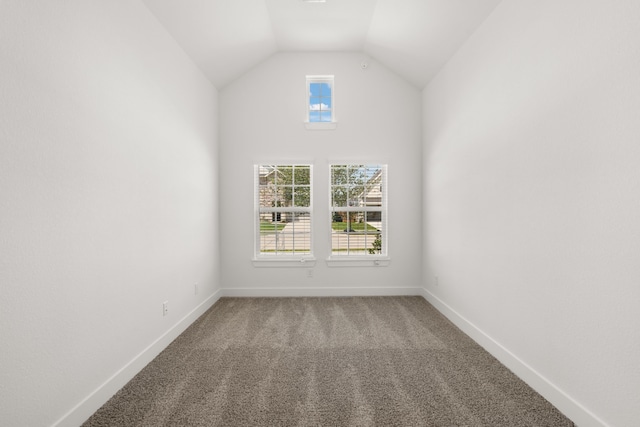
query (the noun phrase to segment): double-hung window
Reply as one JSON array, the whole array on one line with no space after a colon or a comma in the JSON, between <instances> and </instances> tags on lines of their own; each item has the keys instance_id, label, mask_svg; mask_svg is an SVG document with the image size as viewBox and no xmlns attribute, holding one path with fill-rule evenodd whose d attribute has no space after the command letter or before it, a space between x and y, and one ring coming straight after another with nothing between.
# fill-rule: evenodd
<instances>
[{"instance_id":1,"label":"double-hung window","mask_svg":"<svg viewBox=\"0 0 640 427\"><path fill-rule=\"evenodd\" d=\"M341 257L358 258L387 258L387 165L359 164L335 164L330 166L331 259L337 259Z\"/></svg>"},{"instance_id":2,"label":"double-hung window","mask_svg":"<svg viewBox=\"0 0 640 427\"><path fill-rule=\"evenodd\" d=\"M312 165L276 164L261 164L254 166L255 181L256 229L256 235L255 260L294 260L301 261L312 257L311 223L312 219Z\"/></svg>"}]
</instances>

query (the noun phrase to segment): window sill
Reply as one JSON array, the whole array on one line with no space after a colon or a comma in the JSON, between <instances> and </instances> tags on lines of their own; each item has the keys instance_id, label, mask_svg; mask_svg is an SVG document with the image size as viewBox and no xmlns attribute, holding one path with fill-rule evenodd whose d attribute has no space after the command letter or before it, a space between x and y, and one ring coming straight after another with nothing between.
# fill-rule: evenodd
<instances>
[{"instance_id":1,"label":"window sill","mask_svg":"<svg viewBox=\"0 0 640 427\"><path fill-rule=\"evenodd\" d=\"M390 264L391 258L382 256L376 257L361 257L339 256L334 256L326 259L327 266L330 267L386 267Z\"/></svg>"},{"instance_id":2,"label":"window sill","mask_svg":"<svg viewBox=\"0 0 640 427\"><path fill-rule=\"evenodd\" d=\"M261 257L259 258L253 258L252 261L253 266L258 268L267 267L294 268L311 268L315 266L316 260L314 257L295 258L275 258Z\"/></svg>"},{"instance_id":3,"label":"window sill","mask_svg":"<svg viewBox=\"0 0 640 427\"><path fill-rule=\"evenodd\" d=\"M337 127L337 122L305 122L304 124L306 129L309 130L335 130Z\"/></svg>"}]
</instances>

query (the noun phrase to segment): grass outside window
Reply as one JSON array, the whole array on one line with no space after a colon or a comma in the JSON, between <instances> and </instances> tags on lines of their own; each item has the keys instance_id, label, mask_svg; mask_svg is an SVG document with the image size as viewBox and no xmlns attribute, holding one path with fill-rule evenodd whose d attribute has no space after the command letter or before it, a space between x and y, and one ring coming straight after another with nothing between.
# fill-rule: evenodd
<instances>
[{"instance_id":1,"label":"grass outside window","mask_svg":"<svg viewBox=\"0 0 640 427\"><path fill-rule=\"evenodd\" d=\"M344 222L332 222L332 229L335 231L341 231L345 232L347 229L347 227L350 227L351 231L356 232L365 232L363 231L372 232L376 232L380 230L367 223L354 222L350 223Z\"/></svg>"},{"instance_id":2,"label":"grass outside window","mask_svg":"<svg viewBox=\"0 0 640 427\"><path fill-rule=\"evenodd\" d=\"M276 232L280 231L285 228L286 224L282 223L266 222L260 222L260 232L263 233L269 233Z\"/></svg>"}]
</instances>

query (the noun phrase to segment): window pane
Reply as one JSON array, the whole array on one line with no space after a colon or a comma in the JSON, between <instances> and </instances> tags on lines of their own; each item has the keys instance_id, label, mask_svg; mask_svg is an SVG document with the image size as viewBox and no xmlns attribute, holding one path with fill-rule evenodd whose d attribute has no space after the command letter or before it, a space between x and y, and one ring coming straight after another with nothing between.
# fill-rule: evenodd
<instances>
[{"instance_id":1,"label":"window pane","mask_svg":"<svg viewBox=\"0 0 640 427\"><path fill-rule=\"evenodd\" d=\"M278 186L278 194L279 198L278 199L280 203L276 206L281 207L287 207L292 206L293 198L293 189L294 187L290 185L284 186Z\"/></svg>"},{"instance_id":2,"label":"window pane","mask_svg":"<svg viewBox=\"0 0 640 427\"><path fill-rule=\"evenodd\" d=\"M330 97L331 95L331 87L329 83L323 82L324 83L319 83L319 85L320 95L324 97Z\"/></svg>"},{"instance_id":3,"label":"window pane","mask_svg":"<svg viewBox=\"0 0 640 427\"><path fill-rule=\"evenodd\" d=\"M261 165L259 168L259 181L260 185L266 185L273 182L274 167L273 167L269 165Z\"/></svg>"},{"instance_id":4,"label":"window pane","mask_svg":"<svg viewBox=\"0 0 640 427\"><path fill-rule=\"evenodd\" d=\"M294 187L294 206L299 207L310 207L310 187L305 186L301 187Z\"/></svg>"},{"instance_id":5,"label":"window pane","mask_svg":"<svg viewBox=\"0 0 640 427\"><path fill-rule=\"evenodd\" d=\"M293 166L285 166L279 165L281 166L277 166L276 183L280 185L284 184L289 185L293 184Z\"/></svg>"},{"instance_id":6,"label":"window pane","mask_svg":"<svg viewBox=\"0 0 640 427\"><path fill-rule=\"evenodd\" d=\"M260 233L260 254L267 255L288 255L311 254L311 236L310 213L304 213L282 212L280 215L281 222L277 223L261 222Z\"/></svg>"},{"instance_id":7,"label":"window pane","mask_svg":"<svg viewBox=\"0 0 640 427\"><path fill-rule=\"evenodd\" d=\"M349 166L348 175L349 182L355 186L361 186L365 184L366 178L366 167L359 165Z\"/></svg>"},{"instance_id":8,"label":"window pane","mask_svg":"<svg viewBox=\"0 0 640 427\"><path fill-rule=\"evenodd\" d=\"M311 97L309 101L309 109L312 111L317 111L321 110L321 98L317 97Z\"/></svg>"},{"instance_id":9,"label":"window pane","mask_svg":"<svg viewBox=\"0 0 640 427\"><path fill-rule=\"evenodd\" d=\"M368 196L380 200L381 204L383 181L382 183L383 175L383 170L381 166L375 165L369 165L366 172L367 182L367 190ZM378 206L382 206L379 203Z\"/></svg>"},{"instance_id":10,"label":"window pane","mask_svg":"<svg viewBox=\"0 0 640 427\"><path fill-rule=\"evenodd\" d=\"M307 254L311 253L311 228L310 213L296 213L292 215L290 239L290 245L291 251L295 254Z\"/></svg>"},{"instance_id":11,"label":"window pane","mask_svg":"<svg viewBox=\"0 0 640 427\"><path fill-rule=\"evenodd\" d=\"M367 175L368 177L363 200L363 205L370 207L382 207L382 200L383 196L382 191L383 186L382 183L382 175L381 170L378 166L374 168L367 168Z\"/></svg>"},{"instance_id":12,"label":"window pane","mask_svg":"<svg viewBox=\"0 0 640 427\"><path fill-rule=\"evenodd\" d=\"M279 222L283 214L277 213L272 213L268 215L272 218L267 218L263 215L261 216L260 229L260 253L275 254L282 243L281 235L282 230L286 227L285 223Z\"/></svg>"},{"instance_id":13,"label":"window pane","mask_svg":"<svg viewBox=\"0 0 640 427\"><path fill-rule=\"evenodd\" d=\"M275 186L271 185L261 185L259 192L259 199L260 207L272 207L275 205L276 195Z\"/></svg>"},{"instance_id":14,"label":"window pane","mask_svg":"<svg viewBox=\"0 0 640 427\"><path fill-rule=\"evenodd\" d=\"M366 212L364 217L367 225L367 233L379 233L382 229L382 212L378 211L370 211Z\"/></svg>"},{"instance_id":15,"label":"window pane","mask_svg":"<svg viewBox=\"0 0 640 427\"><path fill-rule=\"evenodd\" d=\"M377 255L382 253L382 242L381 238L382 232L382 217L380 212L366 212L334 212L332 218L332 255Z\"/></svg>"},{"instance_id":16,"label":"window pane","mask_svg":"<svg viewBox=\"0 0 640 427\"><path fill-rule=\"evenodd\" d=\"M370 178L377 174L378 174L382 171L382 167L378 165L367 165L366 168L367 172L367 176Z\"/></svg>"},{"instance_id":17,"label":"window pane","mask_svg":"<svg viewBox=\"0 0 640 427\"><path fill-rule=\"evenodd\" d=\"M331 100L332 99L323 97L321 98L320 99L320 110L325 111L331 111Z\"/></svg>"},{"instance_id":18,"label":"window pane","mask_svg":"<svg viewBox=\"0 0 640 427\"><path fill-rule=\"evenodd\" d=\"M319 97L321 94L321 83L315 83L313 82L309 84L309 89L310 91L309 96L314 97Z\"/></svg>"},{"instance_id":19,"label":"window pane","mask_svg":"<svg viewBox=\"0 0 640 427\"><path fill-rule=\"evenodd\" d=\"M309 185L310 183L310 168L307 166L296 166L295 169L294 184L299 185Z\"/></svg>"},{"instance_id":20,"label":"window pane","mask_svg":"<svg viewBox=\"0 0 640 427\"><path fill-rule=\"evenodd\" d=\"M321 111L320 114L320 121L323 122L331 122L332 120L332 115L330 111Z\"/></svg>"},{"instance_id":21,"label":"window pane","mask_svg":"<svg viewBox=\"0 0 640 427\"><path fill-rule=\"evenodd\" d=\"M338 207L342 207L347 206L347 200L348 192L346 186L332 186L332 206Z\"/></svg>"},{"instance_id":22,"label":"window pane","mask_svg":"<svg viewBox=\"0 0 640 427\"><path fill-rule=\"evenodd\" d=\"M331 168L331 183L335 185L338 184L346 184L348 175L347 170L348 170L347 166L343 165L333 165Z\"/></svg>"},{"instance_id":23,"label":"window pane","mask_svg":"<svg viewBox=\"0 0 640 427\"><path fill-rule=\"evenodd\" d=\"M320 111L310 111L309 114L309 121L312 122L320 122Z\"/></svg>"},{"instance_id":24,"label":"window pane","mask_svg":"<svg viewBox=\"0 0 640 427\"><path fill-rule=\"evenodd\" d=\"M331 241L332 249L332 254L341 254L343 251L346 256L348 249L348 236L344 233L344 229L348 226L348 222L347 212L333 212L332 217L332 221L331 225L332 233Z\"/></svg>"},{"instance_id":25,"label":"window pane","mask_svg":"<svg viewBox=\"0 0 640 427\"><path fill-rule=\"evenodd\" d=\"M369 191L366 196L364 200L364 206L371 207L382 207L382 198L381 194L377 191L374 190L378 187L376 187L373 191Z\"/></svg>"}]
</instances>

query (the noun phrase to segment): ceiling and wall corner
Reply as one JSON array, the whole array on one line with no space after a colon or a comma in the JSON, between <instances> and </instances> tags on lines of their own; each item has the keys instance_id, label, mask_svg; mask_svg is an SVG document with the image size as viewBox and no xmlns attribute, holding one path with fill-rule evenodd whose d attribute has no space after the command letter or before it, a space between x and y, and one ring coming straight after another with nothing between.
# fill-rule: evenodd
<instances>
[{"instance_id":1,"label":"ceiling and wall corner","mask_svg":"<svg viewBox=\"0 0 640 427\"><path fill-rule=\"evenodd\" d=\"M276 52L359 52L374 58L418 88L423 88L464 42L499 4L500 0L451 1L445 0L328 0L324 3L304 2L300 0L192 0L187 4L170 0L142 0L217 88L222 88Z\"/></svg>"}]
</instances>

